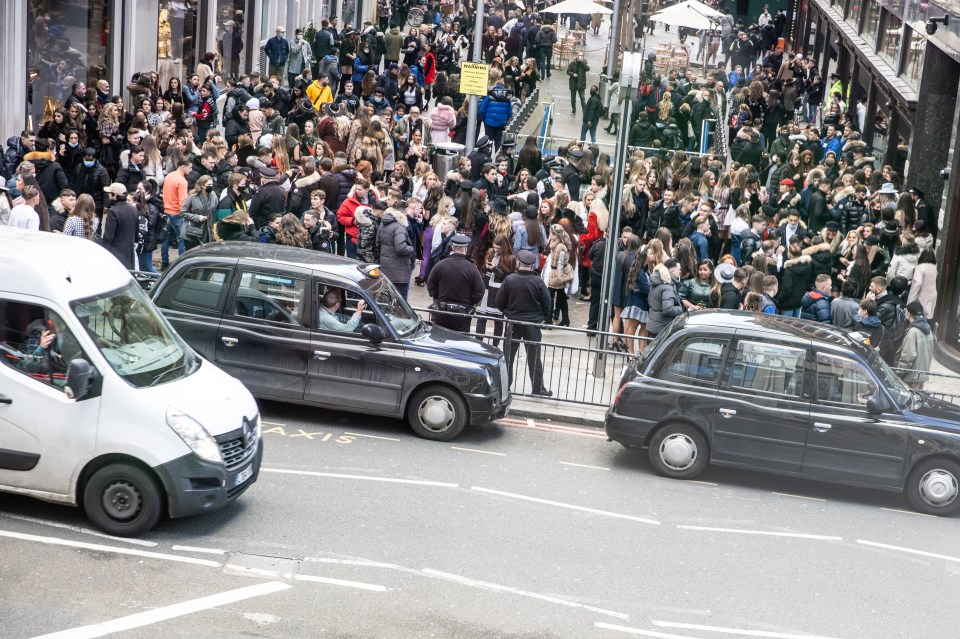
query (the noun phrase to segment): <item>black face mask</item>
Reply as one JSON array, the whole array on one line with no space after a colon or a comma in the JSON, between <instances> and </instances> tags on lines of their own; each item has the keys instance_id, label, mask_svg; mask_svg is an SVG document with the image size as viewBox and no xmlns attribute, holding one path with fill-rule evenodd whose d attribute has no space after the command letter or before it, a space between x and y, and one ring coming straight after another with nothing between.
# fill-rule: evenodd
<instances>
[{"instance_id":1,"label":"black face mask","mask_svg":"<svg viewBox=\"0 0 960 639\"><path fill-rule=\"evenodd\" d=\"M211 193L214 189L214 188L213 184L209 184L205 187L205 191L208 193Z\"/></svg>"}]
</instances>

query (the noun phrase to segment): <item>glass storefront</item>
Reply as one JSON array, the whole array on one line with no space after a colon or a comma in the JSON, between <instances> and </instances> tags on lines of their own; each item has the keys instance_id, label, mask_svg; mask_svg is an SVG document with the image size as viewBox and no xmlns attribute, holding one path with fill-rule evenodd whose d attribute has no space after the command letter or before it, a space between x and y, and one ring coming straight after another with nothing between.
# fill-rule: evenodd
<instances>
[{"instance_id":1,"label":"glass storefront","mask_svg":"<svg viewBox=\"0 0 960 639\"><path fill-rule=\"evenodd\" d=\"M924 36L913 29L908 27L908 39L906 40L908 48L906 55L905 66L903 75L905 79L913 85L919 87L924 53L927 40Z\"/></svg>"},{"instance_id":2,"label":"glass storefront","mask_svg":"<svg viewBox=\"0 0 960 639\"><path fill-rule=\"evenodd\" d=\"M225 78L234 77L245 71L243 61L248 46L257 46L247 42L245 25L247 16L245 10L246 0L217 0L216 27L217 51L221 71Z\"/></svg>"},{"instance_id":3,"label":"glass storefront","mask_svg":"<svg viewBox=\"0 0 960 639\"><path fill-rule=\"evenodd\" d=\"M859 24L863 10L864 2L872 2L872 0L851 0L847 21L856 29Z\"/></svg>"},{"instance_id":4,"label":"glass storefront","mask_svg":"<svg viewBox=\"0 0 960 639\"><path fill-rule=\"evenodd\" d=\"M161 87L166 89L171 77L184 78L195 69L197 64L196 42L197 38L197 0L170 0L160 2L158 16L158 39L157 66Z\"/></svg>"},{"instance_id":5,"label":"glass storefront","mask_svg":"<svg viewBox=\"0 0 960 639\"><path fill-rule=\"evenodd\" d=\"M876 0L860 0L867 4L866 10L867 10L864 26L861 33L865 39L873 45L877 42L881 12L881 8Z\"/></svg>"},{"instance_id":6,"label":"glass storefront","mask_svg":"<svg viewBox=\"0 0 960 639\"><path fill-rule=\"evenodd\" d=\"M28 5L27 64L27 109L31 124L36 130L68 98L75 83L83 83L92 97L98 79L106 79L112 64L112 52L110 15L114 0L31 0Z\"/></svg>"},{"instance_id":7,"label":"glass storefront","mask_svg":"<svg viewBox=\"0 0 960 639\"><path fill-rule=\"evenodd\" d=\"M899 17L889 12L885 12L886 16L884 23L884 30L880 38L880 44L879 55L885 59L899 73L899 58L900 44L903 33L903 24Z\"/></svg>"}]
</instances>

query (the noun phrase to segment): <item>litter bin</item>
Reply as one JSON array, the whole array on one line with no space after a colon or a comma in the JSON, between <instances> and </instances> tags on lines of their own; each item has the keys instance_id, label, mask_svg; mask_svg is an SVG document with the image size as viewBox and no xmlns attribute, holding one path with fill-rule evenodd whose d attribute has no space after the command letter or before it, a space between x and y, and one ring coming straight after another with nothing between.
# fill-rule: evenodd
<instances>
[{"instance_id":1,"label":"litter bin","mask_svg":"<svg viewBox=\"0 0 960 639\"><path fill-rule=\"evenodd\" d=\"M439 143L434 146L433 161L433 168L442 183L446 180L446 174L457 168L458 161L465 149L464 144L452 143Z\"/></svg>"}]
</instances>

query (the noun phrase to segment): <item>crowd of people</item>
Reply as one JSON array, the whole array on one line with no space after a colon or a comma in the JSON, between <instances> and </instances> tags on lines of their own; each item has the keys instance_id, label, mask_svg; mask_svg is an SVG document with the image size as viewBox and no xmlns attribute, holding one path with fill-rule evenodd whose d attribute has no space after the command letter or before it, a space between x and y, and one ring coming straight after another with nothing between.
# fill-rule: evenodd
<instances>
[{"instance_id":1,"label":"crowd of people","mask_svg":"<svg viewBox=\"0 0 960 639\"><path fill-rule=\"evenodd\" d=\"M936 304L936 216L916 187L904 188L893 166L879 167L860 135L864 124L847 113L842 87L832 87L823 130L804 120L822 83L812 59L782 52L758 27L723 33L725 59L701 78L693 71L660 75L648 66L635 100L624 185L618 209L612 210L613 158L592 143L601 114L596 86L584 101L589 67L580 53L566 65L573 107L585 110L581 137L544 156L533 136L519 147L503 131L519 102L551 70L556 16L513 5L491 5L485 20L483 58L490 63L489 91L478 106L483 135L445 176L433 172L431 146L466 141L467 101L459 88L459 62L466 59L473 22L469 4L447 14L431 4L422 27L407 29L389 3L382 3L376 24L339 26L336 16L323 20L315 34L300 28L289 42L281 26L265 47L271 74L216 74L213 54L204 57L196 72L160 87L155 71L139 72L127 86L130 105L102 79L92 92L78 82L49 120L10 139L0 171L7 184L0 196L0 223L99 241L130 269L167 268L172 244L180 253L213 240L269 242L324 251L379 264L404 297L411 285L426 286L435 301L438 322L460 331L472 325L456 312L477 310L480 333L492 322L496 338L502 337L502 317L570 326L569 297L590 299L589 331L608 329L621 336L608 346L633 353L644 346L633 337L658 334L680 312L712 307L777 313L870 331L886 361L922 368L923 361L898 360L913 329L932 340L929 322ZM730 105L731 158L685 153L699 143L700 124ZM615 252L611 327L598 327L606 253ZM509 285L508 303L501 300L505 281L522 270L526 286ZM538 352L529 357L535 390L548 394L535 374ZM517 338L537 342L540 336L523 328ZM608 237L614 215L620 235Z\"/></svg>"}]
</instances>

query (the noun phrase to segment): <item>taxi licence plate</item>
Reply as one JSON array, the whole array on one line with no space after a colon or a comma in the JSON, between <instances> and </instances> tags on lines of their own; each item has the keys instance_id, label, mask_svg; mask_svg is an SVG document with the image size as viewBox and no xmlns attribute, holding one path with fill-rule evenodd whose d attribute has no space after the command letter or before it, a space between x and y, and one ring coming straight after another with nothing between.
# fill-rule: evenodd
<instances>
[{"instance_id":1,"label":"taxi licence plate","mask_svg":"<svg viewBox=\"0 0 960 639\"><path fill-rule=\"evenodd\" d=\"M252 476L254 468L252 464L246 468L241 471L236 476L234 482L234 487L238 486L247 480Z\"/></svg>"}]
</instances>

